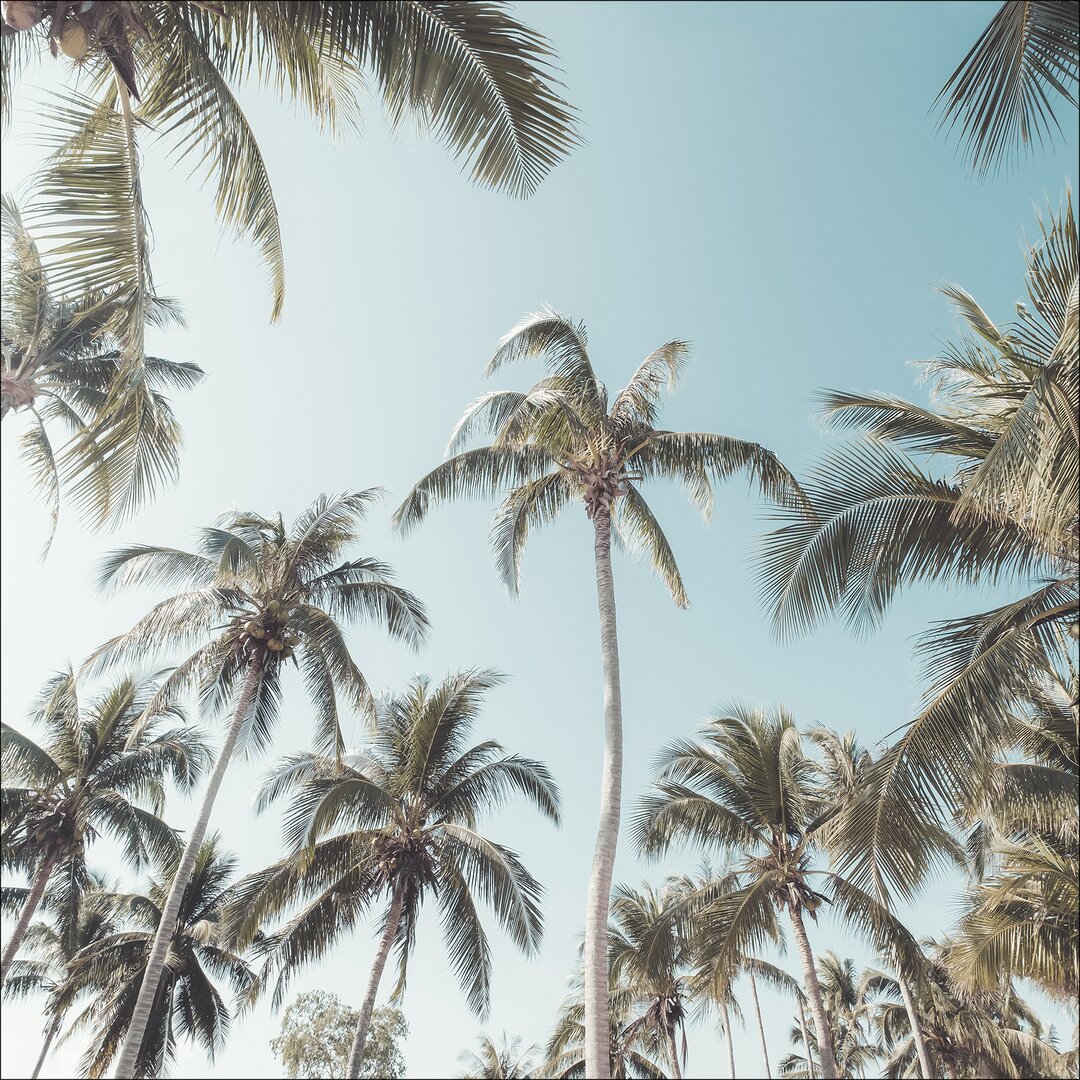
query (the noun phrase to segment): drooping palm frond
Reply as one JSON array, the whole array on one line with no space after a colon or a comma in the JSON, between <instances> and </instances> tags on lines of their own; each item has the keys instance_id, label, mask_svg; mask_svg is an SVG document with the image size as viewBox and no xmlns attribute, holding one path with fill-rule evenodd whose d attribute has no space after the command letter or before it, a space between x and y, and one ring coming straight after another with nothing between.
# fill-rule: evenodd
<instances>
[{"instance_id":1,"label":"drooping palm frond","mask_svg":"<svg viewBox=\"0 0 1080 1080\"><path fill-rule=\"evenodd\" d=\"M1059 103L1076 108L1076 89L1080 59L1080 33L1075 5L1059 0L1005 1L934 101L942 106L942 122L950 133L956 126L973 168L982 173L1009 163L1017 154L1052 140L1062 127L1055 110Z\"/></svg>"}]
</instances>

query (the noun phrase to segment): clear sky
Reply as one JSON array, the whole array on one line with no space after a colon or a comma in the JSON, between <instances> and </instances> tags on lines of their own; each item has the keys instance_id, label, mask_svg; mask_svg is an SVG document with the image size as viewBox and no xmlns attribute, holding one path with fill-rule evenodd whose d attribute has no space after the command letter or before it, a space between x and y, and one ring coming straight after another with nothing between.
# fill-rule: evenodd
<instances>
[{"instance_id":1,"label":"clear sky","mask_svg":"<svg viewBox=\"0 0 1080 1080\"><path fill-rule=\"evenodd\" d=\"M687 379L665 409L667 427L722 432L762 442L801 472L827 441L811 414L821 386L920 394L910 362L932 356L956 325L934 282L959 282L1004 320L1022 294L1024 235L1034 228L1034 206L1058 201L1076 160L1076 137L991 183L974 180L934 128L928 104L996 9L996 4L521 3L520 16L553 40L587 142L524 203L472 187L441 146L388 133L373 102L364 137L334 142L254 92L246 96L280 205L287 261L287 303L281 324L270 327L264 274L250 249L219 238L207 195L169 169L148 142L145 177L158 289L183 301L189 325L152 339L154 352L205 367L205 385L175 402L187 434L181 483L113 536L90 534L66 515L47 563L37 559L46 519L16 462L16 420L3 424L3 718L16 726L48 673L126 627L157 597L151 593L102 600L90 582L101 554L122 541L182 545L228 506L295 515L317 494L382 484L390 493L365 534L363 552L385 558L431 607L432 643L416 656L364 628L350 634L355 656L375 687L400 687L412 672L495 665L513 678L493 694L477 734L549 762L564 791L562 831L515 805L486 824L494 838L516 847L548 890L543 954L527 961L493 928L495 999L486 1025L469 1013L450 975L435 919L422 921L404 1008L412 1030L404 1049L410 1076L450 1076L480 1030L545 1040L575 961L598 804L602 695L590 528L582 512L531 538L519 601L509 600L495 574L486 540L491 507L476 503L440 510L408 541L392 535L388 516L414 481L439 460L455 420L485 386L479 375L498 338L525 313L547 303L588 323L594 366L610 386L621 385L649 350L676 336L695 345ZM920 693L911 640L932 619L974 610L981 598L940 590L903 596L880 633L861 641L836 625L784 646L774 641L754 591L753 545L768 523L741 479L719 492L713 524L705 528L679 490L649 492L678 555L693 607L679 612L645 565L615 561L626 734L625 806L644 788L656 750L724 701L784 702L803 723L853 729L870 745L906 721ZM252 789L274 755L233 767L213 819L246 872L278 856L278 821L251 814ZM267 1045L279 1023L265 1004L239 1022L213 1073L225 1077L281 1075ZM374 949L370 926L293 985L330 990L358 1006ZM2 1075L27 1076L40 1046L37 1003L5 1010ZM41 91L27 90L3 156L3 190L17 190L36 154L26 119ZM940 883L909 916L918 933L944 932L958 907L955 883ZM707 1019L691 1029L689 1076L716 1076L726 1067L723 1049ZM301 694L288 696L275 741L278 754L306 747L309 716ZM634 883L693 865L692 857L645 865L623 844L616 879ZM764 996L773 1063L786 1051L790 1004ZM814 930L813 944L866 958L826 917ZM78 1036L54 1052L43 1076L69 1076L83 1047ZM740 1075L761 1072L755 1032L736 1033ZM207 1075L203 1052L182 1046L174 1076ZM528 385L536 371L510 372L495 385ZM191 821L191 802L172 808L175 824ZM103 843L97 863L120 872Z\"/></svg>"}]
</instances>

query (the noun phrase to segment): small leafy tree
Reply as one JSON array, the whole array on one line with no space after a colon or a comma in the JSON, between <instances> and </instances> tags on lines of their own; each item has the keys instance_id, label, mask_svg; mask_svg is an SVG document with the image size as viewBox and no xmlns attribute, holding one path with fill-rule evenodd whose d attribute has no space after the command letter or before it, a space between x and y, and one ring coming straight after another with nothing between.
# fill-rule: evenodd
<instances>
[{"instance_id":1,"label":"small leafy tree","mask_svg":"<svg viewBox=\"0 0 1080 1080\"><path fill-rule=\"evenodd\" d=\"M311 1079L344 1074L359 1014L335 995L324 991L311 991L298 996L285 1012L280 1033L270 1044L272 1052L281 1060L287 1077ZM400 1078L405 1076L405 1065L398 1042L408 1034L408 1025L400 1009L385 1006L374 1009L369 1030L361 1076L367 1078Z\"/></svg>"}]
</instances>

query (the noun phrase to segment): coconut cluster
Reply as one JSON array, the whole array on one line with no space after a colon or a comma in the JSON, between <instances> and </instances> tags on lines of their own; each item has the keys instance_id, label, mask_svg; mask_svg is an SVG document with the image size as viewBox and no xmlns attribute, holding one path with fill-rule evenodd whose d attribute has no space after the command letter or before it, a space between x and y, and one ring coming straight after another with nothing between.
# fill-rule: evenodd
<instances>
[{"instance_id":1,"label":"coconut cluster","mask_svg":"<svg viewBox=\"0 0 1080 1080\"><path fill-rule=\"evenodd\" d=\"M44 842L63 853L75 844L77 829L65 797L57 794L42 796L28 816L25 827L27 838L39 843Z\"/></svg>"},{"instance_id":2,"label":"coconut cluster","mask_svg":"<svg viewBox=\"0 0 1080 1080\"><path fill-rule=\"evenodd\" d=\"M270 599L261 611L253 613L241 613L234 617L225 637L226 641L232 643L241 654L248 657L261 653L268 659L279 660L291 659L301 639L299 632L290 626L288 606L278 599Z\"/></svg>"}]
</instances>

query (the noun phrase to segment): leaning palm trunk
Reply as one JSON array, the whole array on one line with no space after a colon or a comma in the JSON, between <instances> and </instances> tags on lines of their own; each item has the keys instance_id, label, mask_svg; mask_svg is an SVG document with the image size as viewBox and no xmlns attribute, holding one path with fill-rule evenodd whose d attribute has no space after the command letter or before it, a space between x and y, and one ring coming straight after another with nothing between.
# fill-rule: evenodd
<instances>
[{"instance_id":1,"label":"leaning palm trunk","mask_svg":"<svg viewBox=\"0 0 1080 1080\"><path fill-rule=\"evenodd\" d=\"M812 953L799 906L793 902L788 908L791 923L804 974L806 992L814 1020L823 1080L837 1080L838 1073L833 1050L830 1029Z\"/></svg>"},{"instance_id":2,"label":"leaning palm trunk","mask_svg":"<svg viewBox=\"0 0 1080 1080\"><path fill-rule=\"evenodd\" d=\"M604 682L604 749L600 817L589 886L585 927L585 1033L586 1075L597 1080L608 1080L611 1074L608 987L608 922L611 884L619 830L623 747L620 679L614 589L610 555L611 527L610 504L604 503L597 507L594 516L594 546Z\"/></svg>"},{"instance_id":3,"label":"leaning palm trunk","mask_svg":"<svg viewBox=\"0 0 1080 1080\"><path fill-rule=\"evenodd\" d=\"M262 673L261 661L257 657L249 662L245 678L222 749L205 794L198 819L189 837L181 860L171 885L156 933L115 1074L116 1080L133 1080L144 1035L164 968L184 893L191 877L217 794L226 772L240 732L248 713Z\"/></svg>"},{"instance_id":4,"label":"leaning palm trunk","mask_svg":"<svg viewBox=\"0 0 1080 1080\"><path fill-rule=\"evenodd\" d=\"M11 938L5 948L0 966L0 986L6 981L6 977L43 895L51 873L59 856L57 851L46 857L39 868Z\"/></svg>"},{"instance_id":5,"label":"leaning palm trunk","mask_svg":"<svg viewBox=\"0 0 1080 1080\"><path fill-rule=\"evenodd\" d=\"M356 1080L360 1076L365 1046L372 1015L374 1004L385 965L398 928L403 907L404 895L403 891L399 886L395 886L391 904L371 972L365 997L361 1009L351 1050L346 1074L349 1080Z\"/></svg>"},{"instance_id":6,"label":"leaning palm trunk","mask_svg":"<svg viewBox=\"0 0 1080 1080\"><path fill-rule=\"evenodd\" d=\"M928 1049L926 1045L911 989L905 976L899 965L897 965L897 979L907 1014L921 1069L922 1077L927 1080L935 1076Z\"/></svg>"},{"instance_id":7,"label":"leaning palm trunk","mask_svg":"<svg viewBox=\"0 0 1080 1080\"><path fill-rule=\"evenodd\" d=\"M750 980L754 1006L765 1069L765 1075L767 1080L771 1080L771 1072L767 1049L767 1045L763 1025L755 977L750 973Z\"/></svg>"},{"instance_id":8,"label":"leaning palm trunk","mask_svg":"<svg viewBox=\"0 0 1080 1080\"><path fill-rule=\"evenodd\" d=\"M677 1045L673 1028L669 1028L667 1032L667 1037L668 1049L672 1064L674 1080L682 1080L682 1074Z\"/></svg>"},{"instance_id":9,"label":"leaning palm trunk","mask_svg":"<svg viewBox=\"0 0 1080 1080\"><path fill-rule=\"evenodd\" d=\"M723 1023L727 1044L727 1048L730 1080L735 1080L735 1066L732 1034L729 1010L725 1004L722 1008Z\"/></svg>"},{"instance_id":10,"label":"leaning palm trunk","mask_svg":"<svg viewBox=\"0 0 1080 1080\"><path fill-rule=\"evenodd\" d=\"M809 1041L804 1008L801 994L797 999L799 1014L799 1024L803 1043L806 1053L806 1058L808 1070L810 1080L816 1080L816 1076L814 1062Z\"/></svg>"},{"instance_id":11,"label":"leaning palm trunk","mask_svg":"<svg viewBox=\"0 0 1080 1080\"><path fill-rule=\"evenodd\" d=\"M31 1080L38 1080L43 1065L50 1051L53 1042L57 1034L62 1023L63 1015L58 1013L51 1022L47 1031L44 1043L38 1059L31 1076Z\"/></svg>"}]
</instances>

